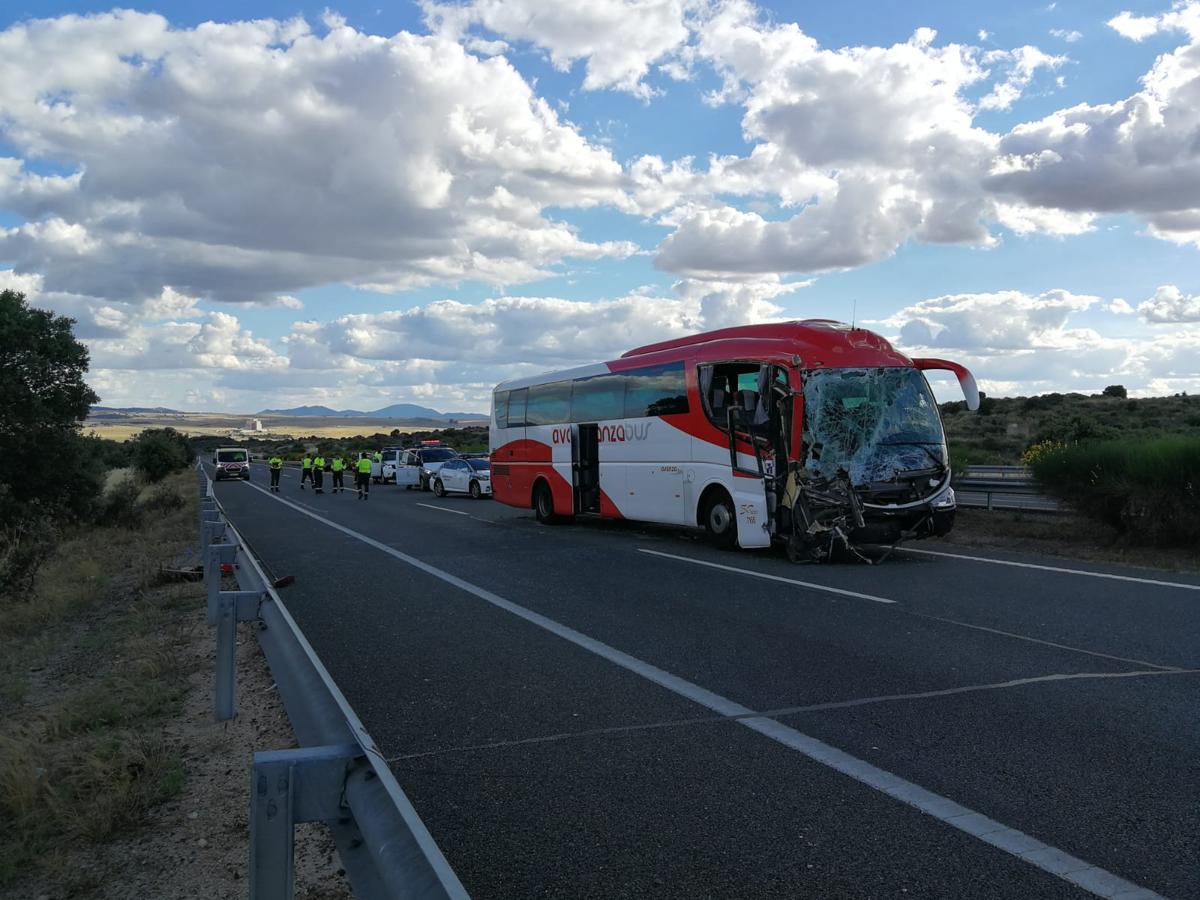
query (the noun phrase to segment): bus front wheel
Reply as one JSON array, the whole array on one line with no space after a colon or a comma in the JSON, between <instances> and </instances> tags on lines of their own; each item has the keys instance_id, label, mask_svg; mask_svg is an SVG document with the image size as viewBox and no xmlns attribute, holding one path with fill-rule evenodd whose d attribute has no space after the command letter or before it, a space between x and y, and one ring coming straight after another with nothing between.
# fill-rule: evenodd
<instances>
[{"instance_id":1,"label":"bus front wheel","mask_svg":"<svg viewBox=\"0 0 1200 900\"><path fill-rule=\"evenodd\" d=\"M737 524L732 500L722 491L716 491L707 502L703 518L704 527L712 543L723 549L733 549L737 542Z\"/></svg>"}]
</instances>

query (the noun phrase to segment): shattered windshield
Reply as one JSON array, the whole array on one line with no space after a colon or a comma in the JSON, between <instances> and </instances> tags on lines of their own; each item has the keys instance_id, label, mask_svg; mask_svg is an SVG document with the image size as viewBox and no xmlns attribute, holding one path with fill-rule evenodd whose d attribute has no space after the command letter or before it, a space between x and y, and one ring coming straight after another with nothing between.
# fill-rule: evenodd
<instances>
[{"instance_id":1,"label":"shattered windshield","mask_svg":"<svg viewBox=\"0 0 1200 900\"><path fill-rule=\"evenodd\" d=\"M815 478L830 478L844 467L854 485L891 481L914 473L943 472L947 459L943 430L935 402L922 372L907 366L865 369L819 369L806 372L804 392L805 402L804 443L806 448L805 469Z\"/></svg>"}]
</instances>

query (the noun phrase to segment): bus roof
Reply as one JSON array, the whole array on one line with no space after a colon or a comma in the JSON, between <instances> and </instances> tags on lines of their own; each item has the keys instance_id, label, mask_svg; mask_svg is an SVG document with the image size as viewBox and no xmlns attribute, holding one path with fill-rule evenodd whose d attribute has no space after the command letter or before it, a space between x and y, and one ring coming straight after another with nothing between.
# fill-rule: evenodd
<instances>
[{"instance_id":1,"label":"bus roof","mask_svg":"<svg viewBox=\"0 0 1200 900\"><path fill-rule=\"evenodd\" d=\"M813 319L808 320L733 327L706 332L643 346L624 353L618 360L516 379L496 385L495 391L510 390L564 380L577 379L618 372L640 366L670 362L694 355L699 361L752 360L808 367L851 367L913 366L912 360L896 351L886 339L873 332L831 320Z\"/></svg>"},{"instance_id":2,"label":"bus roof","mask_svg":"<svg viewBox=\"0 0 1200 900\"><path fill-rule=\"evenodd\" d=\"M895 351L887 340L873 332L833 320L821 319L739 326L711 331L643 346L627 352L620 358L624 359L686 348L697 348L715 342L758 341L782 341L795 345L795 353L805 361L816 358L828 365L827 355L857 351L870 351L897 356L886 364L906 365L911 363Z\"/></svg>"}]
</instances>

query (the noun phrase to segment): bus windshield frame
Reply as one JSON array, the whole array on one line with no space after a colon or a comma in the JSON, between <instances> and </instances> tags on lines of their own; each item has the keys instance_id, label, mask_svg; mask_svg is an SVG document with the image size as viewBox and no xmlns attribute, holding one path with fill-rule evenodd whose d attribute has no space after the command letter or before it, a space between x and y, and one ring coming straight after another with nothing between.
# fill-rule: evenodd
<instances>
[{"instance_id":1,"label":"bus windshield frame","mask_svg":"<svg viewBox=\"0 0 1200 900\"><path fill-rule=\"evenodd\" d=\"M890 367L813 369L803 372L804 414L804 468L813 479L829 479L844 470L855 487L894 482L916 477L943 476L948 470L949 462L943 425L935 399L922 372L914 367Z\"/></svg>"}]
</instances>

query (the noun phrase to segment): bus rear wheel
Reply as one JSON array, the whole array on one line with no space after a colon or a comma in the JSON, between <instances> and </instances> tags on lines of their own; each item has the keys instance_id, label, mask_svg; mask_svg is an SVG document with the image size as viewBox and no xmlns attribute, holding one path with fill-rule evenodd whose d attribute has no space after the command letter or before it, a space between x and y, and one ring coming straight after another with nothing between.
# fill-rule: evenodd
<instances>
[{"instance_id":1,"label":"bus rear wheel","mask_svg":"<svg viewBox=\"0 0 1200 900\"><path fill-rule=\"evenodd\" d=\"M555 513L552 493L548 485L544 482L540 482L534 489L533 506L537 521L546 525L557 524L563 520Z\"/></svg>"},{"instance_id":2,"label":"bus rear wheel","mask_svg":"<svg viewBox=\"0 0 1200 900\"><path fill-rule=\"evenodd\" d=\"M715 491L705 506L703 517L703 524L711 542L718 547L724 549L733 549L737 542L737 527L735 513L732 501L724 491Z\"/></svg>"}]
</instances>

